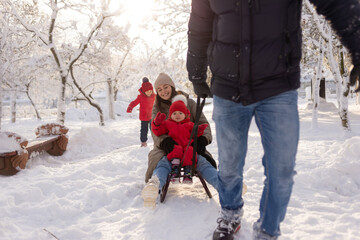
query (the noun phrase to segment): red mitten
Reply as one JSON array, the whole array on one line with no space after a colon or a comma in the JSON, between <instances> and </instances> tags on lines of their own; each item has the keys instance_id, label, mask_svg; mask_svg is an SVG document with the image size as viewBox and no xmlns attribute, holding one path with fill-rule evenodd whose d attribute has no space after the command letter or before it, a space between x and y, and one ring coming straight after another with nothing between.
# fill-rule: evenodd
<instances>
[{"instance_id":1,"label":"red mitten","mask_svg":"<svg viewBox=\"0 0 360 240\"><path fill-rule=\"evenodd\" d=\"M189 147L186 152L187 153L183 152L186 154L185 157L183 164L183 166L192 166L193 160L192 162L193 158L192 160L193 156L193 148L194 147L190 146ZM195 158L195 162L196 164L197 157L197 153L195 156L196 160Z\"/></svg>"},{"instance_id":2,"label":"red mitten","mask_svg":"<svg viewBox=\"0 0 360 240\"><path fill-rule=\"evenodd\" d=\"M198 132L197 136L199 136L203 135L204 131L208 126L208 124L202 124L198 126Z\"/></svg>"},{"instance_id":3,"label":"red mitten","mask_svg":"<svg viewBox=\"0 0 360 240\"><path fill-rule=\"evenodd\" d=\"M154 124L158 126L162 124L161 123L166 119L166 114L159 112L158 112L154 120Z\"/></svg>"},{"instance_id":4,"label":"red mitten","mask_svg":"<svg viewBox=\"0 0 360 240\"><path fill-rule=\"evenodd\" d=\"M127 113L131 113L132 112L132 108L129 106L127 109Z\"/></svg>"},{"instance_id":5,"label":"red mitten","mask_svg":"<svg viewBox=\"0 0 360 240\"><path fill-rule=\"evenodd\" d=\"M167 155L168 160L170 161L175 158L177 158L181 160L182 160L183 154L183 147L182 147L179 145L174 145L174 149Z\"/></svg>"}]
</instances>

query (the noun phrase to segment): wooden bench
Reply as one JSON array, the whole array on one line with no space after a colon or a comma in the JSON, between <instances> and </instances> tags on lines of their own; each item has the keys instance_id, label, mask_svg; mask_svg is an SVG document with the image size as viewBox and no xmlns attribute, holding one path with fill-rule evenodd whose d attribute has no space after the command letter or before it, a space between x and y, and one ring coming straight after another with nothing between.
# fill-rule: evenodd
<instances>
[{"instance_id":1,"label":"wooden bench","mask_svg":"<svg viewBox=\"0 0 360 240\"><path fill-rule=\"evenodd\" d=\"M68 143L68 138L66 134L68 131L68 129L62 125L53 123L49 124L46 124L39 127L35 130L36 138L29 142L15 133L4 133L10 138L12 138L18 142L20 146L20 150L16 150L7 152L0 152L0 175L4 175L9 176L16 174L20 169L24 169L28 160L33 157L44 152L47 152L51 155L58 156L62 155L65 151Z\"/></svg>"}]
</instances>

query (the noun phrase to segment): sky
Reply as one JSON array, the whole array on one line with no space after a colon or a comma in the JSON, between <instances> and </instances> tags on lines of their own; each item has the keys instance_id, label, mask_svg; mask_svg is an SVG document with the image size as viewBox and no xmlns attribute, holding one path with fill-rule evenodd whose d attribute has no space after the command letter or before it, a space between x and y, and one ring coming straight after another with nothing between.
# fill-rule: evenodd
<instances>
[{"instance_id":1,"label":"sky","mask_svg":"<svg viewBox=\"0 0 360 240\"><path fill-rule=\"evenodd\" d=\"M112 1L112 3L111 8L115 7L115 9L121 5L124 6L124 18L126 18L122 21L129 21L131 24L136 25L140 25L143 20L152 16L153 14L153 10L155 6L154 0L134 0L130 1L124 0L120 0L122 1Z\"/></svg>"},{"instance_id":2,"label":"sky","mask_svg":"<svg viewBox=\"0 0 360 240\"><path fill-rule=\"evenodd\" d=\"M145 184L144 177L147 165L147 155L153 145L151 137L148 142L148 147L141 148L139 137L140 123L136 109L130 114L125 112L130 100L122 99L116 102L117 120L106 121L106 126L100 127L96 116L93 110L68 108L65 126L69 128L69 141L67 150L62 156L54 157L46 153L34 156L29 160L25 169L12 176L0 176L0 240L27 240L76 239L157 240L161 239L188 240L211 239L220 210L218 195L215 189L209 185L213 198L209 199L197 178L192 185L171 184L164 203L158 203L155 210L144 209L140 193ZM349 115L352 127L352 134L345 136L342 132L334 98L320 105L318 128L311 129L312 107L306 99L299 98L300 126L300 139L297 157L295 184L285 219L281 226L282 240L360 240L360 112L360 105L355 105L355 99L349 100ZM262 153L260 135L253 122L249 132L249 147L244 172L244 178L249 190L244 196L245 204L241 230L235 235L235 239L251 240L252 225L259 215L258 209L264 177L261 162ZM35 138L34 129L42 124L56 121L50 113L41 121L30 118L20 118L13 125L6 116L2 123L2 130L15 132L30 140ZM207 148L217 161L217 146L215 124L211 119L212 103L208 100L203 112L210 122L215 141Z\"/></svg>"},{"instance_id":3,"label":"sky","mask_svg":"<svg viewBox=\"0 0 360 240\"><path fill-rule=\"evenodd\" d=\"M113 9L123 8L123 13L118 17L114 17L114 21L121 26L126 26L127 23L131 24L129 31L129 36L133 38L138 37L145 39L151 43L149 44L156 44L160 39L158 35L152 31L148 29L144 29L141 25L149 21L154 17L154 13L156 6L155 0L133 0L129 1L127 0L115 1L113 0L110 5L110 8Z\"/></svg>"}]
</instances>

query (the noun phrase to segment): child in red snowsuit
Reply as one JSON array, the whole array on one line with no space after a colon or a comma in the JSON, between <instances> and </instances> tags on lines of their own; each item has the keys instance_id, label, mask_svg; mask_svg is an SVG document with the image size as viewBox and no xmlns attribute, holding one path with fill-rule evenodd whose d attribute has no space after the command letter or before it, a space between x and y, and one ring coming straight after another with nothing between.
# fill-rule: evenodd
<instances>
[{"instance_id":1,"label":"child in red snowsuit","mask_svg":"<svg viewBox=\"0 0 360 240\"><path fill-rule=\"evenodd\" d=\"M142 85L139 91L140 93L135 100L130 103L127 109L127 113L131 113L133 108L139 104L140 104L140 107L139 118L141 122L140 137L141 143L141 147L146 147L147 145L147 140L148 130L150 123L152 114L152 110L156 95L153 91L153 87L148 78L144 76Z\"/></svg>"},{"instance_id":2,"label":"child in red snowsuit","mask_svg":"<svg viewBox=\"0 0 360 240\"><path fill-rule=\"evenodd\" d=\"M166 134L172 138L178 145L175 145L173 150L167 155L168 160L171 161L172 165L173 175L176 175L176 171L179 166L181 160L184 159L182 165L184 168L184 174L183 183L192 183L190 171L192 166L193 148L191 145L187 148L190 138L194 123L190 121L190 112L186 106L186 97L182 95L178 95L173 98L173 102L170 107L169 112L169 119L165 121L166 115L163 113L159 112L152 122L151 126L153 133L157 136L161 135ZM198 126L198 132L197 136L202 135L208 124L202 124ZM190 144L194 141L192 139ZM195 161L196 164L196 158Z\"/></svg>"}]
</instances>

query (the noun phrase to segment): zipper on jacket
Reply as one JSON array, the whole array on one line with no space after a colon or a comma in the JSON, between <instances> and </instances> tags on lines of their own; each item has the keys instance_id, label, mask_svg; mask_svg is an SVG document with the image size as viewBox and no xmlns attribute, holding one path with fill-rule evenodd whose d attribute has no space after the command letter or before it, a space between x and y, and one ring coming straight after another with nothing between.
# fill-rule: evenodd
<instances>
[{"instance_id":1,"label":"zipper on jacket","mask_svg":"<svg viewBox=\"0 0 360 240\"><path fill-rule=\"evenodd\" d=\"M248 72L249 76L249 94L252 101L253 98L253 93L252 84L253 80L252 69L252 58L253 40L253 1L255 1L255 5L258 0L248 0L249 2L249 10L250 24L249 22L250 28L249 26L250 33L249 52L249 68Z\"/></svg>"},{"instance_id":2,"label":"zipper on jacket","mask_svg":"<svg viewBox=\"0 0 360 240\"><path fill-rule=\"evenodd\" d=\"M232 96L232 101L236 102L240 102L240 95L241 87L241 83L243 79L242 72L242 67L241 60L243 56L242 49L242 37L243 21L241 21L239 30L238 34L238 47L236 55L237 60L238 82L238 87L236 95ZM240 18L241 18L242 12L242 2L243 1L239 0L236 3L236 8L235 10L239 17Z\"/></svg>"},{"instance_id":3,"label":"zipper on jacket","mask_svg":"<svg viewBox=\"0 0 360 240\"><path fill-rule=\"evenodd\" d=\"M290 40L289 20L289 7L290 3L288 3L286 15L284 26L285 27L284 32L284 57L286 70L286 74L290 72L290 65L291 67L290 58L290 51L289 46L291 41Z\"/></svg>"}]
</instances>

